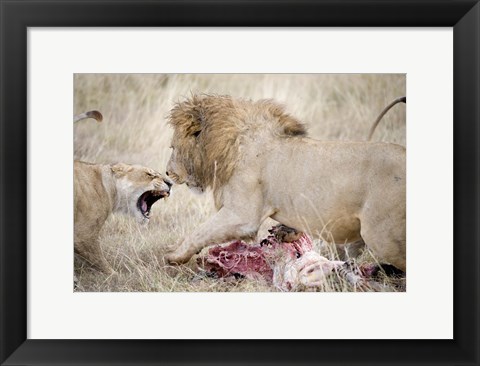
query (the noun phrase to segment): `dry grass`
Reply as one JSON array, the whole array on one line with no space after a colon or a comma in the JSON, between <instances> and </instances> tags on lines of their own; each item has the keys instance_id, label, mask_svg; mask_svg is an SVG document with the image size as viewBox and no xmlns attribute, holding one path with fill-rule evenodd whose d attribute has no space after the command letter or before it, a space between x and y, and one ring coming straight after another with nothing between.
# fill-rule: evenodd
<instances>
[{"instance_id":1,"label":"dry grass","mask_svg":"<svg viewBox=\"0 0 480 366\"><path fill-rule=\"evenodd\" d=\"M372 123L384 107L395 98L406 94L406 80L404 75L290 75L268 74L248 75L234 74L230 75L94 74L76 74L74 81L74 114L97 108L104 116L104 122L84 121L74 125L74 158L95 163L121 162L142 164L163 172L170 154L170 139L173 131L166 123L166 118L173 103L192 93L226 94L251 99L272 98L286 105L288 111L308 125L310 136L319 139L342 140L365 140ZM164 264L163 255L166 246L176 242L203 222L214 212L212 198L208 193L202 196L193 194L184 186L176 186L172 197L154 204L153 216L148 226L139 226L132 218L113 215L106 224L101 238L102 248L108 261L119 274L108 277L91 269L77 259L75 266L79 283L78 291L276 291L267 283L245 280L216 280L199 274L193 260L185 266L169 267ZM405 145L405 106L395 106L384 118L374 135L374 140L381 140ZM355 289L341 278L333 276L321 291L354 291ZM379 279L386 291L402 290L405 280L392 279L384 276ZM332 249L317 242L318 248L328 257L334 257ZM359 263L374 260L365 252L359 259ZM270 221L263 226L259 236L265 235L266 229L274 221Z\"/></svg>"}]
</instances>

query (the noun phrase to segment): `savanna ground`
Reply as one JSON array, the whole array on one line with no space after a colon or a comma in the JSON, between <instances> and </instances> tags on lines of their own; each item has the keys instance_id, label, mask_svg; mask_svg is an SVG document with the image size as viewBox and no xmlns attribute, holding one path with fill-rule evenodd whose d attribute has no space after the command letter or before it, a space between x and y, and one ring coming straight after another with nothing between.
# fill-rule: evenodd
<instances>
[{"instance_id":1,"label":"savanna ground","mask_svg":"<svg viewBox=\"0 0 480 366\"><path fill-rule=\"evenodd\" d=\"M268 74L248 75L168 74L75 74L74 79L74 115L97 108L105 119L100 125L91 119L74 125L74 159L97 163L121 162L146 165L163 173L170 155L170 141L173 131L167 124L167 116L174 103L194 93L224 94L250 99L271 98L285 105L287 111L306 123L311 137L326 140L365 140L373 121L386 105L399 96L406 95L406 75L393 74L349 75ZM92 269L76 258L75 267L78 280L78 291L113 291L117 292L166 291L277 291L270 283L245 279L229 280L211 278L197 270L195 258L185 265L177 267L165 265L163 258L167 245L178 242L207 219L214 211L212 194L199 195L190 192L186 186L173 186L172 197L157 202L152 209L152 217L148 225L142 227L132 218L115 214L107 221L100 239L105 257L118 274L107 276ZM406 113L404 105L396 105L384 118L374 134L373 140L397 143L406 146ZM355 291L353 287L342 278L333 275L319 291ZM380 274L378 281L385 291L404 291L405 278L393 278ZM317 240L316 249L329 259L335 258L335 249ZM266 230L276 222L268 219L259 232L259 239L266 237ZM376 261L367 250L356 261L362 263Z\"/></svg>"}]
</instances>

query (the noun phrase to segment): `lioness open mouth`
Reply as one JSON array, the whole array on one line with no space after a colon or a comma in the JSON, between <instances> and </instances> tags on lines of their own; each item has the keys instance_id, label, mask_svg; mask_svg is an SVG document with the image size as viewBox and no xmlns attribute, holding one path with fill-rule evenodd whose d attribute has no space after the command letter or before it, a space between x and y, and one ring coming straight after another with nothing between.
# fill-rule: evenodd
<instances>
[{"instance_id":1,"label":"lioness open mouth","mask_svg":"<svg viewBox=\"0 0 480 366\"><path fill-rule=\"evenodd\" d=\"M139 198L137 202L137 206L139 210L145 218L150 219L150 214L151 208L155 202L162 198L170 196L168 191L155 190L151 190L143 193Z\"/></svg>"}]
</instances>

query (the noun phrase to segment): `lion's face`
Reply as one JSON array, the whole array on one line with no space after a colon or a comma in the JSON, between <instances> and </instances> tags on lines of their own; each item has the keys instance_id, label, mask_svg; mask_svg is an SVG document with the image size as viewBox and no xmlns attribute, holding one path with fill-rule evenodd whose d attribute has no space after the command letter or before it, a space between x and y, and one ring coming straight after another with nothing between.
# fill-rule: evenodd
<instances>
[{"instance_id":1,"label":"lion's face","mask_svg":"<svg viewBox=\"0 0 480 366\"><path fill-rule=\"evenodd\" d=\"M202 171L201 166L202 158L202 150L198 142L199 136L194 134L181 137L176 133L172 140L172 152L167 165L167 175L177 184L181 184L185 183L190 189L197 193L204 193L205 188L198 178L198 173Z\"/></svg>"},{"instance_id":2,"label":"lion's face","mask_svg":"<svg viewBox=\"0 0 480 366\"><path fill-rule=\"evenodd\" d=\"M160 199L169 196L172 183L169 179L152 169L137 165L129 165L120 163L112 166L111 168L116 181L117 196L117 200L116 210L133 216L141 223L147 223L150 217L151 209L154 203Z\"/></svg>"}]
</instances>

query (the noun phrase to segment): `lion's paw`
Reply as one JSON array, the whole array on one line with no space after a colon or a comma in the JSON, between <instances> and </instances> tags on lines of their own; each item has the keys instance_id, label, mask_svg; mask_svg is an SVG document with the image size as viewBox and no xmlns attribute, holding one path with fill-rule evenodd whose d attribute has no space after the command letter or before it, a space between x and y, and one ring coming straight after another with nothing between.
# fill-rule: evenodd
<instances>
[{"instance_id":1,"label":"lion's paw","mask_svg":"<svg viewBox=\"0 0 480 366\"><path fill-rule=\"evenodd\" d=\"M191 257L186 255L182 253L178 253L178 251L175 251L168 253L165 256L165 262L171 265L179 265L188 262Z\"/></svg>"}]
</instances>

